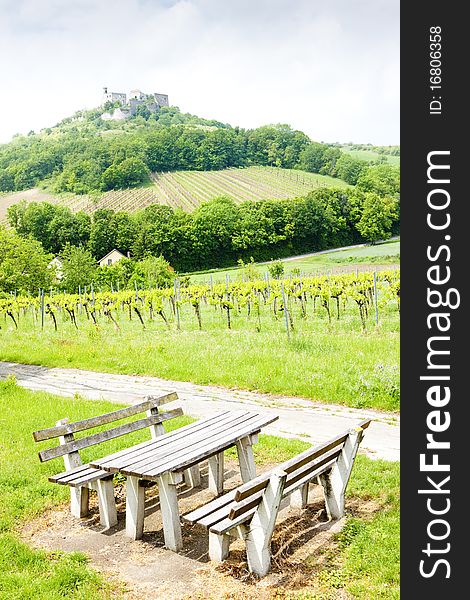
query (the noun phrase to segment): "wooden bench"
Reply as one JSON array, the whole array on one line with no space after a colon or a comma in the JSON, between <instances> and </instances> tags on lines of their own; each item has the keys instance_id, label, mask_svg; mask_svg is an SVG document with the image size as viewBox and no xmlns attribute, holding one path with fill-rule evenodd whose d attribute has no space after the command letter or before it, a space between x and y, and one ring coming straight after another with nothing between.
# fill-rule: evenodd
<instances>
[{"instance_id":1,"label":"wooden bench","mask_svg":"<svg viewBox=\"0 0 470 600\"><path fill-rule=\"evenodd\" d=\"M106 529L118 523L113 484L113 474L82 462L79 450L149 427L152 440L165 433L162 423L167 420L183 414L182 408L178 408L165 412L159 413L158 406L179 398L175 392L159 397L147 396L144 402L109 413L71 423L66 419L59 420L54 427L33 432L33 438L38 442L59 437L59 445L39 452L40 461L42 462L63 456L66 471L48 478L51 482L70 486L72 515L81 518L88 514L89 489L95 490L98 495L100 522ZM146 418L123 424L78 439L74 438L75 433L92 429L136 415L146 413Z\"/></svg>"},{"instance_id":2,"label":"wooden bench","mask_svg":"<svg viewBox=\"0 0 470 600\"><path fill-rule=\"evenodd\" d=\"M340 519L344 513L344 496L358 448L363 436L363 432L370 425L370 419L362 422L354 429L343 433L288 460L269 472L265 473L182 517L189 524L198 524L209 530L209 556L211 560L222 561L228 556L230 540L234 537L239 537L245 540L249 570L260 576L264 576L269 570L271 561L270 552L270 543L281 501L290 496L290 505L303 508L307 502L309 484L316 478L323 487L326 507L329 519Z\"/></svg>"}]
</instances>

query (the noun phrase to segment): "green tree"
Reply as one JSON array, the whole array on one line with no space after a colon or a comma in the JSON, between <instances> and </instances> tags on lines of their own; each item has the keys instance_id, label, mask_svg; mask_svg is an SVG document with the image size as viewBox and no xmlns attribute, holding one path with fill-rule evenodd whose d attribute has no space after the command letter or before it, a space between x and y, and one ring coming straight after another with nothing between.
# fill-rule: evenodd
<instances>
[{"instance_id":1,"label":"green tree","mask_svg":"<svg viewBox=\"0 0 470 600\"><path fill-rule=\"evenodd\" d=\"M45 288L51 285L54 273L47 267L53 256L45 253L40 243L30 238L22 238L13 231L0 227L0 291L7 292L14 291L35 293L38 288Z\"/></svg>"},{"instance_id":2,"label":"green tree","mask_svg":"<svg viewBox=\"0 0 470 600\"><path fill-rule=\"evenodd\" d=\"M356 226L362 237L369 242L373 243L390 237L392 233L392 225L397 213L397 203L393 198L387 197L382 197L375 193L371 192L366 192L362 208L362 214Z\"/></svg>"},{"instance_id":3,"label":"green tree","mask_svg":"<svg viewBox=\"0 0 470 600\"><path fill-rule=\"evenodd\" d=\"M205 267L215 267L228 264L236 259L232 244L232 237L236 229L238 218L238 209L234 201L227 197L220 197L202 204L193 213L191 233L195 251L199 260L198 268Z\"/></svg>"},{"instance_id":4,"label":"green tree","mask_svg":"<svg viewBox=\"0 0 470 600\"><path fill-rule=\"evenodd\" d=\"M172 284L175 277L175 273L173 269L163 256L157 257L149 257L135 263L133 273L129 281L130 288L136 284L139 287L143 286L146 287L168 287Z\"/></svg>"},{"instance_id":5,"label":"green tree","mask_svg":"<svg viewBox=\"0 0 470 600\"><path fill-rule=\"evenodd\" d=\"M357 187L366 192L373 192L382 196L389 196L398 197L400 188L400 171L398 167L383 164L385 165L375 165L371 166L361 173L357 181Z\"/></svg>"},{"instance_id":6,"label":"green tree","mask_svg":"<svg viewBox=\"0 0 470 600\"><path fill-rule=\"evenodd\" d=\"M117 244L117 232L114 226L114 212L109 209L100 209L95 211L92 218L89 242L89 247L96 260L99 260L109 252L115 248Z\"/></svg>"},{"instance_id":7,"label":"green tree","mask_svg":"<svg viewBox=\"0 0 470 600\"><path fill-rule=\"evenodd\" d=\"M347 153L343 153L338 159L336 163L336 169L337 177L352 185L355 185L359 177L367 166L367 162L362 160L357 159Z\"/></svg>"},{"instance_id":8,"label":"green tree","mask_svg":"<svg viewBox=\"0 0 470 600\"><path fill-rule=\"evenodd\" d=\"M87 244L90 233L90 217L82 212L74 214L67 207L53 205L46 202L36 202L28 204L24 201L7 208L7 214L10 225L15 228L17 232L23 236L32 236L41 243L46 251L57 255L67 244L77 245Z\"/></svg>"},{"instance_id":9,"label":"green tree","mask_svg":"<svg viewBox=\"0 0 470 600\"><path fill-rule=\"evenodd\" d=\"M128 258L123 258L112 265L108 265L98 268L95 274L94 280L96 283L97 287L110 290L124 289L129 287L129 282L134 271L135 261Z\"/></svg>"},{"instance_id":10,"label":"green tree","mask_svg":"<svg viewBox=\"0 0 470 600\"><path fill-rule=\"evenodd\" d=\"M148 169L145 163L140 158L127 158L118 163L114 163L105 170L102 175L102 185L104 190L120 188L129 188L138 186L148 181Z\"/></svg>"},{"instance_id":11,"label":"green tree","mask_svg":"<svg viewBox=\"0 0 470 600\"><path fill-rule=\"evenodd\" d=\"M94 280L98 269L97 264L90 251L87 248L67 245L61 254L63 276L61 282L61 287L66 291L70 293L77 293L79 287L89 286Z\"/></svg>"},{"instance_id":12,"label":"green tree","mask_svg":"<svg viewBox=\"0 0 470 600\"><path fill-rule=\"evenodd\" d=\"M283 277L284 273L285 270L284 265L281 260L273 260L268 266L268 271L271 276L272 277L276 279L280 279Z\"/></svg>"},{"instance_id":13,"label":"green tree","mask_svg":"<svg viewBox=\"0 0 470 600\"><path fill-rule=\"evenodd\" d=\"M327 175L334 177L337 177L336 164L342 154L341 150L339 148L331 146L326 149L323 155L323 164L319 172L320 174Z\"/></svg>"},{"instance_id":14,"label":"green tree","mask_svg":"<svg viewBox=\"0 0 470 600\"><path fill-rule=\"evenodd\" d=\"M300 168L307 171L319 174L324 164L324 153L328 146L316 142L312 142L303 149L300 155Z\"/></svg>"},{"instance_id":15,"label":"green tree","mask_svg":"<svg viewBox=\"0 0 470 600\"><path fill-rule=\"evenodd\" d=\"M14 191L15 187L15 181L14 177L10 171L1 169L0 172L0 192Z\"/></svg>"}]
</instances>

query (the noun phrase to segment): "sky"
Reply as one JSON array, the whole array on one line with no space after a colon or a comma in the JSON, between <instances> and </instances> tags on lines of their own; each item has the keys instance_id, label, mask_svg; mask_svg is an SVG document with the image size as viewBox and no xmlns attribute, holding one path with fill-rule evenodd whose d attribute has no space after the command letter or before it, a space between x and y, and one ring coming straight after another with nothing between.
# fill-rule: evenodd
<instances>
[{"instance_id":1,"label":"sky","mask_svg":"<svg viewBox=\"0 0 470 600\"><path fill-rule=\"evenodd\" d=\"M0 0L0 143L8 142L13 135L52 126L77 110L93 108L100 104L104 85L109 91L128 92L133 89L169 94L170 103L185 112L247 128L273 123L286 123L305 132L315 141L369 143L380 145L399 144L399 0Z\"/></svg>"}]
</instances>

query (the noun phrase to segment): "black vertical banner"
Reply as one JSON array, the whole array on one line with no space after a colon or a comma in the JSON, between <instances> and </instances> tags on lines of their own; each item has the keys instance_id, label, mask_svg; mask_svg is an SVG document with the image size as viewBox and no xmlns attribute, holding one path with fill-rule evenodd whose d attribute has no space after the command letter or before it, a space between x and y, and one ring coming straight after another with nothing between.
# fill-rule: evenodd
<instances>
[{"instance_id":1,"label":"black vertical banner","mask_svg":"<svg viewBox=\"0 0 470 600\"><path fill-rule=\"evenodd\" d=\"M464 179L470 172L470 164L468 108L464 109L468 74L468 28L461 3L433 1L401 4L401 236L402 311L401 366L402 430L401 437L402 499L401 540L402 571L401 586L402 598L459 598L468 596L467 576L469 523L468 516L469 495L467 458L470 435L466 428L470 398L466 382L470 374L468 295L467 283L470 253L469 186L464 186Z\"/></svg>"}]
</instances>

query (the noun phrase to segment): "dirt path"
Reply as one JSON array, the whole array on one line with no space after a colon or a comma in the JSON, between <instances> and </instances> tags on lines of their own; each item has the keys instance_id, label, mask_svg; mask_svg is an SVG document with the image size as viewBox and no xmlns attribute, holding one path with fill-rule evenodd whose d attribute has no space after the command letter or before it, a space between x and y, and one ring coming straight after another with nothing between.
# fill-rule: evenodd
<instances>
[{"instance_id":1,"label":"dirt path","mask_svg":"<svg viewBox=\"0 0 470 600\"><path fill-rule=\"evenodd\" d=\"M278 414L280 418L264 431L270 434L301 439L313 443L321 442L354 425L361 419L372 418L373 422L369 428L361 445L362 450L371 457L399 461L399 415L364 409L356 409L335 405L316 403L304 398L271 395L227 388L160 379L156 377L119 375L74 369L53 368L5 362L0 362L0 379L13 374L21 386L34 390L41 390L64 396L72 397L77 393L88 399L103 399L124 404L142 400L146 394L156 395L173 391L178 392L179 400L173 404L182 406L185 413L198 418L223 410L255 407L258 411Z\"/></svg>"}]
</instances>

